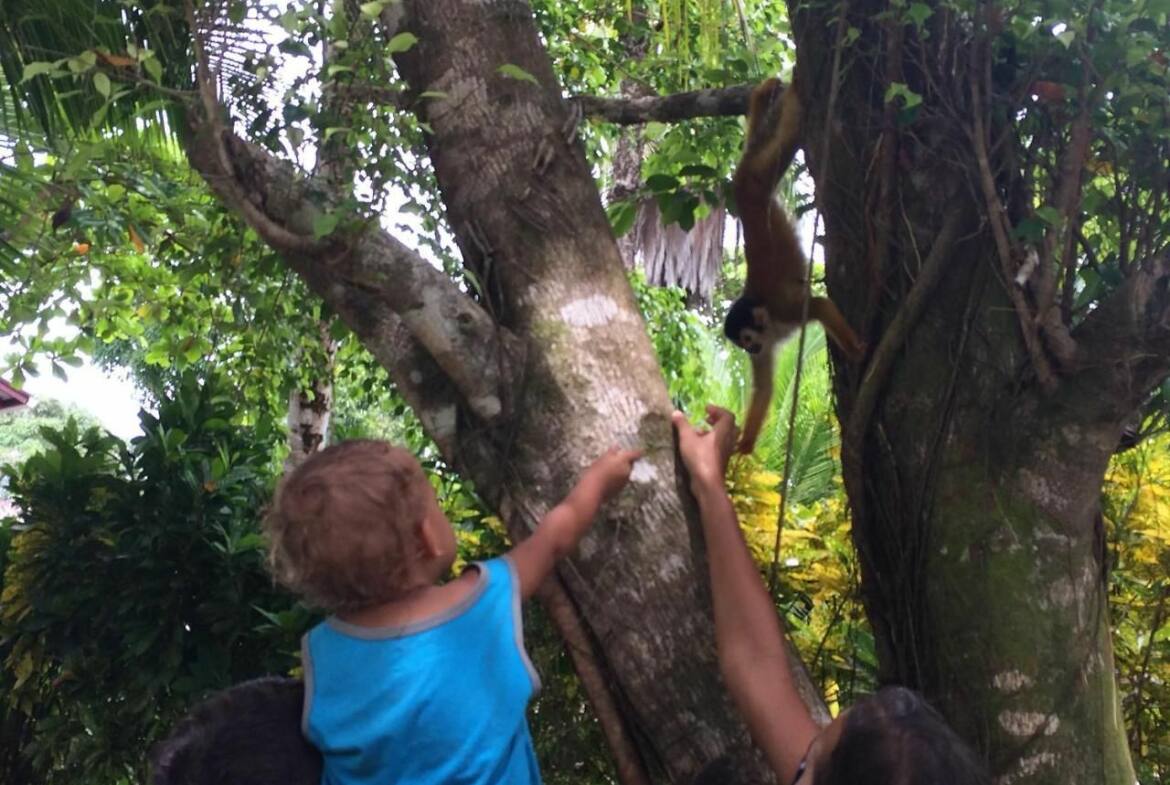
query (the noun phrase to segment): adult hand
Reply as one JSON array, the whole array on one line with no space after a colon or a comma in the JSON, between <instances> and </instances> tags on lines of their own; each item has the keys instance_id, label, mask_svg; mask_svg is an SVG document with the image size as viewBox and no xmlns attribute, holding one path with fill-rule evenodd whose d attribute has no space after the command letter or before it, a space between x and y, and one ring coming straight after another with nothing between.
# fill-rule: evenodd
<instances>
[{"instance_id":1,"label":"adult hand","mask_svg":"<svg viewBox=\"0 0 1170 785\"><path fill-rule=\"evenodd\" d=\"M672 421L678 432L680 455L690 475L692 491L697 495L702 490L714 487L722 487L728 463L736 446L737 432L734 416L728 410L708 404L706 419L711 428L697 430L691 426L682 412L673 412Z\"/></svg>"}]
</instances>

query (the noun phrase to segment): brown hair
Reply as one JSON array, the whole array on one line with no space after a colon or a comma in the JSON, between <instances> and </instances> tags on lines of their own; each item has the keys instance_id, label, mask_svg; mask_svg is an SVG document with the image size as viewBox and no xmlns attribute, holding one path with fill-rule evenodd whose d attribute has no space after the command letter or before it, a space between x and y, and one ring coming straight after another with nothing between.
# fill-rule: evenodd
<instances>
[{"instance_id":1,"label":"brown hair","mask_svg":"<svg viewBox=\"0 0 1170 785\"><path fill-rule=\"evenodd\" d=\"M426 513L428 482L418 462L409 452L382 441L352 440L333 446L311 456L282 481L264 524L268 536L271 568L276 579L315 605L330 611L352 610L391 600L409 588L410 537Z\"/></svg>"},{"instance_id":2,"label":"brown hair","mask_svg":"<svg viewBox=\"0 0 1170 785\"><path fill-rule=\"evenodd\" d=\"M918 693L900 686L888 686L855 704L846 717L840 738L830 754L828 766L817 769L815 785L987 785L992 783L985 764Z\"/></svg>"}]
</instances>

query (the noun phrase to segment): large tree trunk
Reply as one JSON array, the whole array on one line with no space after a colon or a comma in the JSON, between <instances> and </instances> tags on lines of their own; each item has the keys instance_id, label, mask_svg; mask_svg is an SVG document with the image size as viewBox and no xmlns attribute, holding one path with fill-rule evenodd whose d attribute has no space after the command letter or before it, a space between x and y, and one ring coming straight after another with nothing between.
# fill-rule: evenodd
<instances>
[{"instance_id":1,"label":"large tree trunk","mask_svg":"<svg viewBox=\"0 0 1170 785\"><path fill-rule=\"evenodd\" d=\"M656 781L686 782L715 758L730 761L744 783L772 780L724 691L716 664L706 564L694 510L676 469L670 401L574 128L527 6L413 0L388 5L380 18L386 37L409 30L419 42L398 60L427 124L429 150L451 227L486 299L474 303L440 272L370 221L358 233L312 240L313 217L345 199L327 181L305 181L287 164L238 138L219 118L210 67L198 67L202 107L188 116L187 156L221 199L240 213L341 317L385 367L441 450L506 522L514 538L525 536L541 515L567 493L584 467L611 444L639 445L646 453L620 498L612 502L560 574L596 645L643 758ZM516 65L540 84L499 72L501 64Z\"/></svg>"},{"instance_id":2,"label":"large tree trunk","mask_svg":"<svg viewBox=\"0 0 1170 785\"><path fill-rule=\"evenodd\" d=\"M1166 367L1165 266L1152 263L1069 335L1055 330L1030 343L1031 331L1044 331L1026 306L989 209L990 172L1004 172L1003 144L987 169L978 166L985 110L969 98L968 77L984 75L969 63L961 25L932 28L928 46L950 41L948 52L903 52L898 25L874 22L874 3L848 3L804 8L794 19L807 116L803 136L826 226L828 289L852 323L861 327L871 350L865 371L838 363L836 387L844 437L843 460L867 609L876 635L883 679L920 688L989 759L999 782L1015 785L1132 785L1135 779L1120 718L1108 619L1099 496L1103 475L1126 419ZM881 101L887 83L906 81L917 67L932 68L935 57L948 63L931 74L953 88L945 111L931 91L912 133L898 133L892 104ZM849 24L863 31L841 67L837 44ZM1073 341L1076 361L1054 356Z\"/></svg>"}]
</instances>

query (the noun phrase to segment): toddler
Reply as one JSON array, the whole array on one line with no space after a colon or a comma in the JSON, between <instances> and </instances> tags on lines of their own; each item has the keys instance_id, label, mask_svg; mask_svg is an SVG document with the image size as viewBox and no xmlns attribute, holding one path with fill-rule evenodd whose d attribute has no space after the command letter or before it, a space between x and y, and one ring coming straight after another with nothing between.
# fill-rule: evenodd
<instances>
[{"instance_id":1,"label":"toddler","mask_svg":"<svg viewBox=\"0 0 1170 785\"><path fill-rule=\"evenodd\" d=\"M410 453L384 442L359 440L342 443L315 454L284 480L266 521L273 569L277 579L332 615L305 635L302 644L305 690L301 731L323 753L323 785L540 783L540 779L524 711L540 682L523 647L520 603L534 593L560 558L570 552L588 529L601 506L626 484L639 451L611 449L589 466L568 496L545 516L532 535L502 557L475 564L456 579L442 583L456 556L456 538L420 465Z\"/></svg>"}]
</instances>

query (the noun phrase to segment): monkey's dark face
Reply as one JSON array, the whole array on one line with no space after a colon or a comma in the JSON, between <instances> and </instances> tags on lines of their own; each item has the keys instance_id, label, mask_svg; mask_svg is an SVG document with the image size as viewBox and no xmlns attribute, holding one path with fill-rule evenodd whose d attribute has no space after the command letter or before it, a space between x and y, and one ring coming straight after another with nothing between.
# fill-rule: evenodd
<instances>
[{"instance_id":1,"label":"monkey's dark face","mask_svg":"<svg viewBox=\"0 0 1170 785\"><path fill-rule=\"evenodd\" d=\"M753 306L750 311L750 323L743 326L740 330L736 343L750 354L757 355L776 340L769 334L773 326L773 322L766 308L761 306Z\"/></svg>"},{"instance_id":2,"label":"monkey's dark face","mask_svg":"<svg viewBox=\"0 0 1170 785\"><path fill-rule=\"evenodd\" d=\"M766 331L770 322L766 308L750 298L741 297L734 302L725 319L724 328L725 335L738 346L753 355L760 353L767 343Z\"/></svg>"},{"instance_id":3,"label":"monkey's dark face","mask_svg":"<svg viewBox=\"0 0 1170 785\"><path fill-rule=\"evenodd\" d=\"M742 329L736 343L742 348L750 354L755 355L761 352L763 348L763 337L760 331L751 327Z\"/></svg>"}]
</instances>

